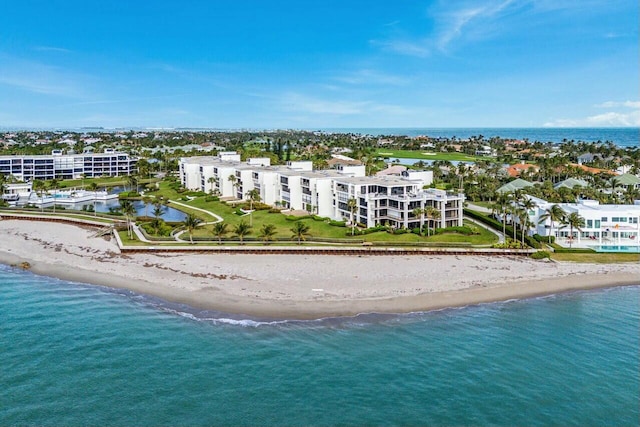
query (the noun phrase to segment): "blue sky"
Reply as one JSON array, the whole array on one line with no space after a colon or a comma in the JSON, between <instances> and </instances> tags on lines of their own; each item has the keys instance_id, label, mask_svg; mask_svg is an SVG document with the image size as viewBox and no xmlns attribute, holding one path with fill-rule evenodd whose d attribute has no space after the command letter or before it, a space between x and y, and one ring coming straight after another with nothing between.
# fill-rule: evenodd
<instances>
[{"instance_id":1,"label":"blue sky","mask_svg":"<svg viewBox=\"0 0 640 427\"><path fill-rule=\"evenodd\" d=\"M315 1L245 0L175 1L83 0L45 1L6 1L0 16L0 127L204 127L229 128L447 127L636 126L640 126L638 0L466 0L419 1L331 0Z\"/></svg>"}]
</instances>

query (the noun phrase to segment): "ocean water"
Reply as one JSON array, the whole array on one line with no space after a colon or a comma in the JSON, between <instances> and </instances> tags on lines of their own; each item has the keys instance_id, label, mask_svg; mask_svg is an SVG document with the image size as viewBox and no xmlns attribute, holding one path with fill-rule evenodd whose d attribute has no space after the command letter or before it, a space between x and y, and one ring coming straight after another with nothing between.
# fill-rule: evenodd
<instances>
[{"instance_id":1,"label":"ocean water","mask_svg":"<svg viewBox=\"0 0 640 427\"><path fill-rule=\"evenodd\" d=\"M76 426L83 425L119 426L198 425L521 425L630 426L639 424L639 364L640 286L625 287L406 315L373 315L302 322L261 322L257 320L226 319L222 313L197 312L126 292L36 276L0 265L0 425Z\"/></svg>"},{"instance_id":2,"label":"ocean water","mask_svg":"<svg viewBox=\"0 0 640 427\"><path fill-rule=\"evenodd\" d=\"M348 128L321 129L330 132L347 132L372 135L404 135L413 137L423 135L434 137L445 137L449 138L456 137L462 139L482 135L486 138L497 137L519 139L527 139L532 142L536 141L560 143L564 141L605 142L609 141L621 147L640 147L640 128L626 127L624 128Z\"/></svg>"}]
</instances>

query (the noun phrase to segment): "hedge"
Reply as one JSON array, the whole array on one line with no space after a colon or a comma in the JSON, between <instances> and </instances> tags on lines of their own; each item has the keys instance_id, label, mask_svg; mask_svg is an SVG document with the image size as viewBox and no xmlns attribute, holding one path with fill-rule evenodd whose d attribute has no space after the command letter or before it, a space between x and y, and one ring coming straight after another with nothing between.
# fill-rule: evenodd
<instances>
[{"instance_id":1,"label":"hedge","mask_svg":"<svg viewBox=\"0 0 640 427\"><path fill-rule=\"evenodd\" d=\"M556 253L594 253L597 252L590 248L566 248L559 245L555 243L550 244L554 249L555 254Z\"/></svg>"}]
</instances>

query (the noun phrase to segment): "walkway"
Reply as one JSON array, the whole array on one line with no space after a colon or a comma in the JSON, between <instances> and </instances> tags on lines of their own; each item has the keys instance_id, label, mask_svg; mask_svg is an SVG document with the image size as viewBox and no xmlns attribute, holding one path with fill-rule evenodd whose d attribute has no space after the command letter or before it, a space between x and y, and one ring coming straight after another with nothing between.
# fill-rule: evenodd
<instances>
[{"instance_id":1,"label":"walkway","mask_svg":"<svg viewBox=\"0 0 640 427\"><path fill-rule=\"evenodd\" d=\"M498 243L504 243L505 241L505 237L503 233L498 231L487 225L469 217L465 217L464 219L473 223L480 227L481 227L491 232L497 236L498 236Z\"/></svg>"},{"instance_id":2,"label":"walkway","mask_svg":"<svg viewBox=\"0 0 640 427\"><path fill-rule=\"evenodd\" d=\"M224 221L222 217L209 211L199 208L195 207L173 200L169 200L169 204L173 204L204 213L214 217L216 219L215 221L203 222L197 225L199 227L214 224ZM188 243L190 242L179 237L188 230L182 230L173 235L177 242L184 243Z\"/></svg>"}]
</instances>

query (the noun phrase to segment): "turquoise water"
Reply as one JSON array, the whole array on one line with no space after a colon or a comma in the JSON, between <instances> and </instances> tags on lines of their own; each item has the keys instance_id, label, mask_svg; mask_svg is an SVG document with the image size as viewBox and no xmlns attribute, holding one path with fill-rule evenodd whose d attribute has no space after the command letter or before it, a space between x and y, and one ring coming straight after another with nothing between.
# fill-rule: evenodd
<instances>
[{"instance_id":1,"label":"turquoise water","mask_svg":"<svg viewBox=\"0 0 640 427\"><path fill-rule=\"evenodd\" d=\"M590 246L597 252L604 252L627 253L640 253L640 246L636 245L635 246L627 245L603 245L599 246Z\"/></svg>"},{"instance_id":2,"label":"turquoise water","mask_svg":"<svg viewBox=\"0 0 640 427\"><path fill-rule=\"evenodd\" d=\"M266 322L229 319L220 313L197 312L126 292L44 278L0 266L0 425L524 425L638 425L640 287L627 287L408 315L373 315L308 322Z\"/></svg>"},{"instance_id":3,"label":"turquoise water","mask_svg":"<svg viewBox=\"0 0 640 427\"><path fill-rule=\"evenodd\" d=\"M431 137L445 137L450 138L455 137L463 139L481 135L487 138L496 137L519 139L526 139L533 141L561 143L565 140L571 141L600 142L610 141L621 147L640 147L640 128L636 127L616 128L608 128L348 128L322 129L331 132L348 132L375 135L401 135L412 136L427 135Z\"/></svg>"}]
</instances>

